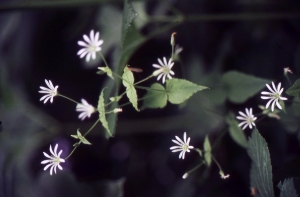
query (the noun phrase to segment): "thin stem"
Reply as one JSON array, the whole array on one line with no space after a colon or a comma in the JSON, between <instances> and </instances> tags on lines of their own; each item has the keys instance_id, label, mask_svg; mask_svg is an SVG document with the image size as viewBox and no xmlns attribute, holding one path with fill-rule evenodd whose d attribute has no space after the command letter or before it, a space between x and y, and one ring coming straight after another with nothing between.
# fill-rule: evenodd
<instances>
[{"instance_id":1,"label":"thin stem","mask_svg":"<svg viewBox=\"0 0 300 197\"><path fill-rule=\"evenodd\" d=\"M171 45L172 47L172 52L171 59L174 60L174 46L176 45Z\"/></svg>"},{"instance_id":2,"label":"thin stem","mask_svg":"<svg viewBox=\"0 0 300 197\"><path fill-rule=\"evenodd\" d=\"M60 96L64 98L73 102L77 104L79 104L79 103L72 99L63 95L59 94L56 96Z\"/></svg>"},{"instance_id":3,"label":"thin stem","mask_svg":"<svg viewBox=\"0 0 300 197\"><path fill-rule=\"evenodd\" d=\"M65 158L63 159L67 160L73 153L77 148L79 145L78 143L78 146L74 147L70 154Z\"/></svg>"},{"instance_id":4,"label":"thin stem","mask_svg":"<svg viewBox=\"0 0 300 197\"><path fill-rule=\"evenodd\" d=\"M100 120L98 118L97 120L92 126L83 136L85 137L94 127L98 124Z\"/></svg>"},{"instance_id":5,"label":"thin stem","mask_svg":"<svg viewBox=\"0 0 300 197\"><path fill-rule=\"evenodd\" d=\"M224 137L228 130L228 127L225 127L222 132L215 141L211 148L211 152L212 152L214 148L218 145L223 137Z\"/></svg>"},{"instance_id":6,"label":"thin stem","mask_svg":"<svg viewBox=\"0 0 300 197\"><path fill-rule=\"evenodd\" d=\"M99 52L100 56L104 62L107 68L108 67L109 67L104 57L100 51Z\"/></svg>"},{"instance_id":7,"label":"thin stem","mask_svg":"<svg viewBox=\"0 0 300 197\"><path fill-rule=\"evenodd\" d=\"M200 167L206 162L204 161L203 161L195 167L186 173L188 173L189 174L196 170Z\"/></svg>"},{"instance_id":8,"label":"thin stem","mask_svg":"<svg viewBox=\"0 0 300 197\"><path fill-rule=\"evenodd\" d=\"M289 74L285 74L285 76L287 79L291 87L293 85L288 75Z\"/></svg>"},{"instance_id":9,"label":"thin stem","mask_svg":"<svg viewBox=\"0 0 300 197\"><path fill-rule=\"evenodd\" d=\"M84 137L98 124L99 120L100 119L98 119L87 132L83 135ZM78 146L79 148L80 143L75 147L74 147L70 154L65 158L65 160L69 158L74 152L77 148Z\"/></svg>"},{"instance_id":10,"label":"thin stem","mask_svg":"<svg viewBox=\"0 0 300 197\"><path fill-rule=\"evenodd\" d=\"M212 154L212 158L218 167L221 172L222 170L220 164L219 164L213 155Z\"/></svg>"},{"instance_id":11,"label":"thin stem","mask_svg":"<svg viewBox=\"0 0 300 197\"><path fill-rule=\"evenodd\" d=\"M140 84L141 83L155 76L153 75L151 75L146 78L140 81L133 84L134 85Z\"/></svg>"}]
</instances>

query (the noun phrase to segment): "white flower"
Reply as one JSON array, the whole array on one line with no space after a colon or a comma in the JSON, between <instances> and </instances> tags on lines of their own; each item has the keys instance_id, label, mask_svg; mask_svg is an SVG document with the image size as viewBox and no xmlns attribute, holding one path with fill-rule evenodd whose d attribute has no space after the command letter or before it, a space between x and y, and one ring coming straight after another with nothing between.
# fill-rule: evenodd
<instances>
[{"instance_id":1,"label":"white flower","mask_svg":"<svg viewBox=\"0 0 300 197\"><path fill-rule=\"evenodd\" d=\"M175 50L174 55L176 56L180 55L178 54L181 53L183 50L183 48L178 45L175 45Z\"/></svg>"},{"instance_id":2,"label":"white flower","mask_svg":"<svg viewBox=\"0 0 300 197\"><path fill-rule=\"evenodd\" d=\"M52 148L50 144L50 153L53 155L49 156L47 153L43 152L43 153L45 157L50 158L46 160L44 160L40 163L43 164L50 163L44 167L44 170L47 170L51 165L50 171L50 175L52 175L53 169L55 174L56 174L56 170L57 166L61 171L63 169L60 165L61 162L65 162L65 160L61 158L60 157L60 156L62 152L62 149L57 155L57 151L58 145L57 143L55 147L53 152Z\"/></svg>"},{"instance_id":3,"label":"white flower","mask_svg":"<svg viewBox=\"0 0 300 197\"><path fill-rule=\"evenodd\" d=\"M171 58L170 58L168 62L167 61L165 57L164 57L162 63L161 59L158 58L158 61L160 65L156 64L151 65L156 68L158 68L159 69L155 71L154 70L153 75L156 76L158 75L157 80L160 80L161 76L162 78L163 76L162 81L164 84L165 82L166 75L169 79L173 78L170 76L176 74L170 69L173 67L174 63Z\"/></svg>"},{"instance_id":4,"label":"white flower","mask_svg":"<svg viewBox=\"0 0 300 197\"><path fill-rule=\"evenodd\" d=\"M40 85L40 89L43 89L38 92L41 93L47 94L42 97L41 97L40 101L44 100L44 104L45 103L50 99L51 104L53 101L53 97L57 95L59 93L57 92L58 86L56 86L54 87L51 81L52 80L48 80L48 82L45 78L45 82L48 87L48 88L41 86Z\"/></svg>"},{"instance_id":5,"label":"white flower","mask_svg":"<svg viewBox=\"0 0 300 197\"><path fill-rule=\"evenodd\" d=\"M79 119L83 120L87 117L90 117L92 113L96 112L95 111L95 109L92 105L88 104L86 100L82 99L81 100L82 104L77 104L76 109L76 111L81 112L78 117L79 117Z\"/></svg>"},{"instance_id":6,"label":"white flower","mask_svg":"<svg viewBox=\"0 0 300 197\"><path fill-rule=\"evenodd\" d=\"M187 173L186 173L181 177L184 179L186 179L187 178L189 174Z\"/></svg>"},{"instance_id":7,"label":"white flower","mask_svg":"<svg viewBox=\"0 0 300 197\"><path fill-rule=\"evenodd\" d=\"M243 120L242 121L238 126L240 127L243 126L242 130L244 130L248 125L250 129L252 129L252 125L255 126L255 125L254 121L258 118L253 116L255 115L252 114L252 108L249 109L249 111L246 107L245 112L246 110L246 114L240 111L239 110L239 114L242 116L237 116L235 117L239 120Z\"/></svg>"},{"instance_id":8,"label":"white flower","mask_svg":"<svg viewBox=\"0 0 300 197\"><path fill-rule=\"evenodd\" d=\"M291 68L287 67L285 68L284 69L284 75L286 75L288 73L294 74L293 73L290 69Z\"/></svg>"},{"instance_id":9,"label":"white flower","mask_svg":"<svg viewBox=\"0 0 300 197\"><path fill-rule=\"evenodd\" d=\"M103 43L103 40L99 40L100 34L99 32L96 32L96 34L94 34L94 30L91 30L90 33L90 37L86 36L88 35L83 35L84 41L78 41L78 45L83 46L81 47L85 47L84 48L78 51L77 55L79 55L81 59L82 58L85 56L86 56L86 61L89 62L90 58L95 59L96 57L96 53L97 51L101 51L101 49L100 45L104 44Z\"/></svg>"},{"instance_id":10,"label":"white flower","mask_svg":"<svg viewBox=\"0 0 300 197\"><path fill-rule=\"evenodd\" d=\"M266 96L261 96L262 99L270 99L266 105L266 110L269 107L272 102L271 111L274 111L275 104L279 109L283 109L282 108L279 102L281 100L287 100L287 98L283 97L281 97L282 91L283 93L283 88L281 88L281 83L278 84L277 89L272 81L272 85L273 89L267 84L266 85L270 92L266 92L266 91L261 92L262 95L268 95Z\"/></svg>"},{"instance_id":11,"label":"white flower","mask_svg":"<svg viewBox=\"0 0 300 197\"><path fill-rule=\"evenodd\" d=\"M190 152L189 148L190 149L191 149L195 148L193 146L189 146L190 138L190 136L187 140L186 133L185 131L183 137L184 141L183 141L177 136L174 137L178 140L176 141L177 140L172 140L174 143L178 145L179 146L174 146L170 148L173 151L171 152L176 152L181 151L181 153L179 155L179 160L180 158L184 159L185 155L185 152Z\"/></svg>"},{"instance_id":12,"label":"white flower","mask_svg":"<svg viewBox=\"0 0 300 197\"><path fill-rule=\"evenodd\" d=\"M230 175L228 174L226 175L221 175L222 180L223 179L226 179L230 177Z\"/></svg>"}]
</instances>

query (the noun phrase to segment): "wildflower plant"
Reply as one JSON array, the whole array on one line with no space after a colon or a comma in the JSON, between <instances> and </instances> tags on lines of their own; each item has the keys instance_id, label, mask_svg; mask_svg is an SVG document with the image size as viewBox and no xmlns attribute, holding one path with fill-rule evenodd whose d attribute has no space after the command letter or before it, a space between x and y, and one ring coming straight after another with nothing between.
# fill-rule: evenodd
<instances>
[{"instance_id":1,"label":"wildflower plant","mask_svg":"<svg viewBox=\"0 0 300 197\"><path fill-rule=\"evenodd\" d=\"M97 124L101 124L107 138L114 137L117 120L117 114L131 107L138 113L143 113L144 108L158 109L166 107L169 103L181 106L188 102L192 96L196 96L200 91L209 92L209 88L180 77L174 69L181 62L179 55L183 49L175 41L175 32L171 34L171 54L169 58L166 54L160 54L160 57L152 57L158 62L144 62L148 67L153 68L152 74L138 81L134 72L142 72L142 68L127 65L129 58L137 47L148 39L140 34L132 23L136 15L127 0L124 4L121 49L119 64L117 68L110 66L101 51L105 46L105 40L100 40L100 30L90 30L88 34L83 34L83 40L77 41L80 48L77 54L80 58L84 58L87 62L99 56L104 62L94 71L102 77L108 77L115 86L102 87L97 103L90 103L83 99L79 102L58 91L58 85L54 86L51 80L45 80L47 87L40 86L40 93L45 94L39 100L45 103L50 101L55 107L54 97L60 97L74 103L74 113L79 112L78 119L83 121L98 113L98 118L89 129L81 133L79 128L70 136L76 140L73 149L67 157L61 158L62 150L58 152L58 143L53 150L50 144L50 155L43 153L47 160L40 162L45 165L44 170L50 169L50 175L56 172L56 168L63 169L60 164L66 161L80 145L92 145L87 137ZM210 138L208 133L203 140L203 148L196 148L196 139L191 144L191 138L187 136L187 132L183 132L183 138L176 136L172 140L173 144L170 148L170 152L179 152L179 159L183 160L188 156L193 158L193 154L186 154L195 151L200 158L196 166L188 171L184 170L182 179L188 179L193 172L203 166L209 168L213 163L218 167L220 179L230 179L230 174L226 174L217 160L216 147L227 132L233 141L246 150L251 159L250 186L262 196L274 196L271 162L269 151L266 142L259 132L260 123L265 117L274 118L273 121L281 121L282 111L290 111L284 104L288 99L284 94L295 97L291 105L295 104L300 95L300 78L284 93L283 82L277 82L277 86L272 81L236 71L229 71L218 76L217 84L221 90L219 95L210 97L210 101L218 105L230 102L241 106L251 99L259 98L259 103L252 102L253 105L245 106L245 112L230 109L217 113L208 111L222 117L224 127L218 139ZM142 86L143 82L152 80L154 82L149 86ZM292 70L285 68L283 74L287 77L288 73L292 74ZM284 181L279 188L285 188L286 184L292 185L289 181ZM245 132L249 132L251 137L247 139ZM253 115L253 110L258 112L260 108L261 112ZM269 91L262 91L266 86Z\"/></svg>"},{"instance_id":2,"label":"wildflower plant","mask_svg":"<svg viewBox=\"0 0 300 197\"><path fill-rule=\"evenodd\" d=\"M75 111L79 112L78 119L83 120L91 117L91 115L97 112L99 117L95 123L82 135L78 128L76 135L72 135L70 136L78 140L74 145L73 151L64 159L60 158L61 152L56 153L57 145L55 147L55 151L53 152L50 145L50 151L52 154L51 160L54 167L50 170L51 175L53 169L56 174L56 167L62 169L59 163L68 159L81 144L91 145L87 138L88 135L98 123L101 123L106 132L105 131L106 138L113 137L115 133L115 127L109 122L107 116L116 114L123 111L125 106L130 105L139 113L140 109L138 101L143 100L142 109L149 108L160 108L165 107L168 101L174 104L181 104L190 98L194 94L202 90L207 89L207 87L195 84L186 80L177 78L172 78L171 75L175 77L175 73L171 69L175 64L170 56L170 58L163 57L162 60L158 58L159 65L154 63L153 67L158 69L149 76L139 81L135 81L135 77L133 71L141 72L141 68L132 68L128 65L124 65L121 74L118 71L116 72L109 66L101 51L104 41L100 39L100 32L98 31L91 30L89 36L84 34L83 37L84 41L78 41L78 45L82 47L77 54L81 58L86 58L86 61L90 61L90 59L95 59L99 55L102 59L105 66L99 66L98 69L97 74L105 74L117 83L121 82L125 88L124 92L115 95L108 100L106 94L106 87L103 88L99 96L98 104L96 105L88 103L85 99L81 99L80 103L69 97L57 92L58 85L54 87L51 81L44 80L49 88L41 87L40 93L46 94L41 99L45 103L50 99L51 104L53 101L53 97L58 96L66 99L76 104L74 112ZM186 139L186 132L184 135L184 141L177 137L175 138L179 141L173 141L178 145L172 148L174 152L181 151L180 156L183 160L185 156L185 152L189 152L194 147L188 145L190 138ZM158 75L157 81L158 80L162 79L162 83L155 83L149 87L141 86L142 83ZM146 89L146 93L144 97L138 98L138 91ZM174 34L172 34L173 39L172 48L172 57L174 54ZM125 2L125 11L131 14L132 10L126 8L127 4ZM125 32L130 28L130 25L123 27ZM126 96L129 102L122 103ZM129 18L128 24L133 20ZM49 167L49 165L45 167L45 169Z\"/></svg>"}]
</instances>

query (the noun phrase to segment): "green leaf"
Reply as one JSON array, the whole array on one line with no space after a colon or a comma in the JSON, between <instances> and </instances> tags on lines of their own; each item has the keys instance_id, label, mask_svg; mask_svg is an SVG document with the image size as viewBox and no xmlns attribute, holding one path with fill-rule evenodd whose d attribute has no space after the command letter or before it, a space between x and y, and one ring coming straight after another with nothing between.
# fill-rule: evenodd
<instances>
[{"instance_id":1,"label":"green leaf","mask_svg":"<svg viewBox=\"0 0 300 197\"><path fill-rule=\"evenodd\" d=\"M108 123L106 119L105 109L104 98L104 93L105 87L101 92L101 93L99 97L97 109L99 110L99 119L102 124L102 125L106 130L106 136L111 137L113 136L109 128Z\"/></svg>"},{"instance_id":2,"label":"green leaf","mask_svg":"<svg viewBox=\"0 0 300 197\"><path fill-rule=\"evenodd\" d=\"M114 79L113 76L112 70L108 67L98 67L98 69L101 69L96 73L98 74L102 74L107 73L107 74L110 78Z\"/></svg>"},{"instance_id":3,"label":"green leaf","mask_svg":"<svg viewBox=\"0 0 300 197\"><path fill-rule=\"evenodd\" d=\"M204 158L207 166L210 166L212 160L211 147L208 136L206 135L204 142L204 152L205 150L204 154Z\"/></svg>"},{"instance_id":4,"label":"green leaf","mask_svg":"<svg viewBox=\"0 0 300 197\"><path fill-rule=\"evenodd\" d=\"M230 71L222 75L222 80L224 83L227 89L228 93L228 97L231 102L238 103L242 103L246 101L249 98L253 96L263 89L267 83L270 83L270 80L268 80L249 75L247 75L243 73L235 71Z\"/></svg>"},{"instance_id":5,"label":"green leaf","mask_svg":"<svg viewBox=\"0 0 300 197\"><path fill-rule=\"evenodd\" d=\"M166 81L166 90L168 95L168 99L171 103L176 104L180 104L187 100L189 98L195 93L204 89L207 89L207 87L198 85L186 80L182 79L179 79L173 78L171 79Z\"/></svg>"},{"instance_id":6,"label":"green leaf","mask_svg":"<svg viewBox=\"0 0 300 197\"><path fill-rule=\"evenodd\" d=\"M126 88L126 94L129 100L132 104L134 108L138 111L139 111L138 107L137 106L137 94L135 88L133 84L134 84L134 78L133 74L130 69L129 70L127 66L124 68L124 72L122 76L123 80L123 84Z\"/></svg>"},{"instance_id":7,"label":"green leaf","mask_svg":"<svg viewBox=\"0 0 300 197\"><path fill-rule=\"evenodd\" d=\"M281 191L280 197L298 197L295 187L294 188L293 178L288 178L290 179L285 179L283 183L279 182L278 187Z\"/></svg>"},{"instance_id":8,"label":"green leaf","mask_svg":"<svg viewBox=\"0 0 300 197\"><path fill-rule=\"evenodd\" d=\"M248 146L247 151L252 161L251 167L250 176L251 187L253 187L257 189L260 196L265 197L274 197L273 185L272 180L272 169L270 160L270 156L266 141L264 139L259 133L256 127L253 131L251 136L248 141Z\"/></svg>"},{"instance_id":9,"label":"green leaf","mask_svg":"<svg viewBox=\"0 0 300 197\"><path fill-rule=\"evenodd\" d=\"M286 90L286 94L291 95L289 96L299 97L300 95L300 79L298 79L291 87Z\"/></svg>"},{"instance_id":10,"label":"green leaf","mask_svg":"<svg viewBox=\"0 0 300 197\"><path fill-rule=\"evenodd\" d=\"M125 38L129 28L132 24L132 22L134 18L136 15L136 13L134 13L132 8L128 1L129 0L125 0L124 3L123 17L122 28L122 48L124 45Z\"/></svg>"},{"instance_id":11,"label":"green leaf","mask_svg":"<svg viewBox=\"0 0 300 197\"><path fill-rule=\"evenodd\" d=\"M152 84L144 97L145 99L144 98L142 109L149 108L162 108L166 106L167 102L167 96L165 88L160 84L159 83L156 83Z\"/></svg>"},{"instance_id":12,"label":"green leaf","mask_svg":"<svg viewBox=\"0 0 300 197\"><path fill-rule=\"evenodd\" d=\"M230 112L227 116L226 119L226 121L229 126L229 133L232 139L238 144L244 148L247 148L247 140L245 135L242 129L238 126L238 122L235 117L233 113Z\"/></svg>"}]
</instances>

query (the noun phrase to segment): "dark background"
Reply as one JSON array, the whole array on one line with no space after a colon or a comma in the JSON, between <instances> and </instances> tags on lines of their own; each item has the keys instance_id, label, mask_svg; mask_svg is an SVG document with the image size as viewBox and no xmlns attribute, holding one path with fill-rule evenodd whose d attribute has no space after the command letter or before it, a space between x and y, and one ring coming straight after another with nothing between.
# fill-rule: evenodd
<instances>
[{"instance_id":1,"label":"dark background","mask_svg":"<svg viewBox=\"0 0 300 197\"><path fill-rule=\"evenodd\" d=\"M130 106L123 107L123 112L119 114L115 137L107 140L104 136L104 131L99 124L87 138L94 145L90 146L80 146L70 158L61 166L65 169L50 177L49 171L44 172L40 162L45 159L42 152L49 152L49 145L58 143L64 158L72 150L72 146L76 141L70 137L79 127L83 134L98 118L96 114L84 121L79 120L74 104L60 97L55 97L53 104L40 102L39 86L45 86L44 79L50 79L54 85L59 85L58 92L78 101L83 98L96 107L101 89L112 80L104 75L97 75L97 66L105 66L98 57L94 62L87 63L76 55L79 48L76 42L93 29L100 32L100 36L104 41L102 51L111 67L116 68L121 42L121 30L123 1L101 2L79 2L55 5L56 0L49 4L41 2L35 7L35 1L1 1L0 7L0 118L4 130L0 134L0 197L23 196L95 196L116 197L191 196L250 196L250 160L245 149L236 144L226 132L214 150L214 155L226 174L230 174L230 179L222 180L214 163L209 168L202 167L183 180L181 176L200 162L199 154L194 151L187 153L185 160L178 160L178 153L173 153L169 150L176 135L182 138L184 130L191 139L191 146L202 148L205 135L209 134L210 141L213 145L226 128L222 117L230 110L236 112L250 106L259 114L258 104L264 105L259 94L241 104L211 100L206 94L201 92L191 99L185 107L169 104L163 109L147 109L138 113ZM153 72L152 64L157 62L157 58L169 57L171 53L170 34L177 31L176 40L184 49L174 67L175 77L187 79L198 84L210 87L212 91L216 87L210 82L215 74L215 85L219 81L218 75L232 69L259 77L281 82L286 89L291 86L283 74L283 68L290 67L294 73L291 77L292 82L299 78L300 64L300 1L274 0L230 0L208 1L192 0L154 1L133 1L132 6L138 14L135 20L137 27L144 36L168 23L155 21L149 22L143 16L143 12L152 17L173 16L172 8L180 10L185 16L204 16L204 19L187 20L149 40L139 47L129 61L130 66L144 69L143 73L134 74L137 81L148 76ZM268 144L271 157L275 193L278 197L279 190L275 185L289 177L300 177L300 166L299 129L295 127L288 129L275 119L264 118L257 127ZM157 80L152 79L144 86L149 86ZM246 128L245 132L248 137L252 132ZM290 104L292 98L284 94L289 99L286 105ZM139 91L140 98L146 92ZM235 14L246 14L242 18ZM295 184L299 184L299 180L295 179ZM121 103L127 102L124 98Z\"/></svg>"}]
</instances>

